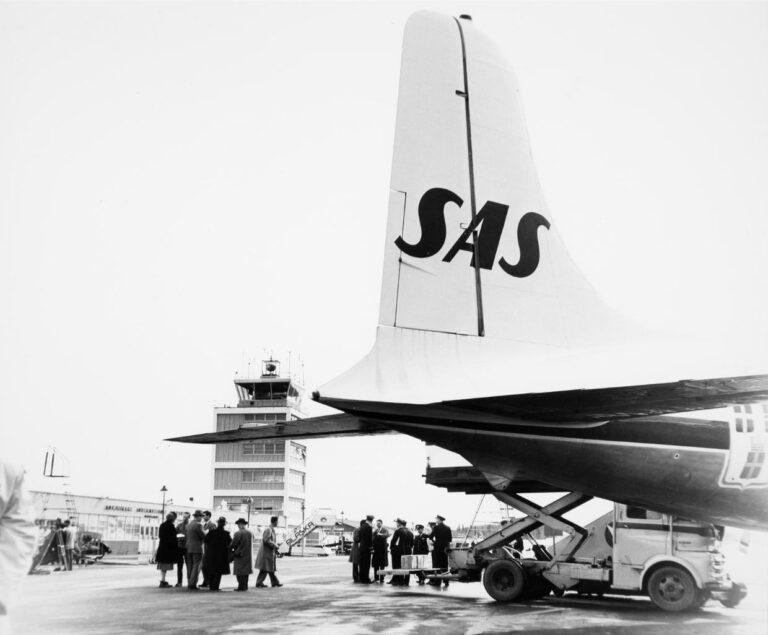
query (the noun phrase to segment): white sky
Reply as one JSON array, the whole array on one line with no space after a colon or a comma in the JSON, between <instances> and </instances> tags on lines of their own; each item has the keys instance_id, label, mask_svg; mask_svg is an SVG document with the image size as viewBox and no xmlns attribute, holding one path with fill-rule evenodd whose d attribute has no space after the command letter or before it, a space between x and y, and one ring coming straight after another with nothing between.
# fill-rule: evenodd
<instances>
[{"instance_id":1,"label":"white sky","mask_svg":"<svg viewBox=\"0 0 768 635\"><path fill-rule=\"evenodd\" d=\"M75 492L159 501L162 484L176 501L210 501L210 448L164 443L162 439L211 429L213 406L234 403L233 375L267 351L301 353L310 390L345 370L367 352L375 334L402 33L407 16L421 7L474 15L475 24L503 45L518 72L537 164L550 209L576 261L605 298L624 313L655 326L757 340L765 337L768 208L768 6L766 2L538 3L186 3L0 3L0 421L3 450L27 464L35 488L58 487L40 476L45 449L54 445L70 458ZM372 438L309 442L308 505L420 521L442 512L452 525L470 519L479 500L425 486L422 477L427 453L440 465L457 461L410 438ZM498 517L498 504L488 504L482 520Z\"/></svg>"}]
</instances>

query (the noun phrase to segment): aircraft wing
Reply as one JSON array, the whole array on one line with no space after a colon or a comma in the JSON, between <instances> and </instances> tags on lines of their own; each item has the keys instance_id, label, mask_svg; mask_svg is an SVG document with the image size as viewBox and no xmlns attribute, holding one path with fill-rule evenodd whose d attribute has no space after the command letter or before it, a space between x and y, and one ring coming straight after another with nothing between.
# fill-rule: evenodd
<instances>
[{"instance_id":1,"label":"aircraft wing","mask_svg":"<svg viewBox=\"0 0 768 635\"><path fill-rule=\"evenodd\" d=\"M356 416L344 414L334 414L291 421L244 426L233 430L205 433L167 439L169 441L203 444L222 443L233 443L248 440L284 438L303 438L348 436L393 433L391 429L375 423L366 421Z\"/></svg>"}]
</instances>

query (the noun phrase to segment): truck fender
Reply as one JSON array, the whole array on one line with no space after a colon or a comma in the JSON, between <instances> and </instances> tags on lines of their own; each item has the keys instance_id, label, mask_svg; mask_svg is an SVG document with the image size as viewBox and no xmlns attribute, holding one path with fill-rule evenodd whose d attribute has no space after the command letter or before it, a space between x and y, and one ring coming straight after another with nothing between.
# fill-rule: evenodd
<instances>
[{"instance_id":1,"label":"truck fender","mask_svg":"<svg viewBox=\"0 0 768 635\"><path fill-rule=\"evenodd\" d=\"M641 588L645 590L648 577L652 571L662 565L673 564L677 565L686 570L692 577L698 589L704 588L703 580L696 570L692 567L684 560L678 557L669 555L658 555L651 558L646 562L641 575Z\"/></svg>"}]
</instances>

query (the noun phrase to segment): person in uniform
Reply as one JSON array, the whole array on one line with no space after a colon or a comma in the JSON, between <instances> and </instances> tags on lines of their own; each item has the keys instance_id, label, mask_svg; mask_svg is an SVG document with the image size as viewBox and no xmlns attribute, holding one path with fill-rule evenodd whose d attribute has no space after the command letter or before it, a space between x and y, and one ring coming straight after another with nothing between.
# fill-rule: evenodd
<instances>
[{"instance_id":1,"label":"person in uniform","mask_svg":"<svg viewBox=\"0 0 768 635\"><path fill-rule=\"evenodd\" d=\"M387 528L383 526L383 521L379 518L376 522L376 526L373 530L373 547L372 564L374 575L374 581L383 583L384 579L384 575L378 575L378 571L386 568L388 564L387 548L388 546L389 532Z\"/></svg>"},{"instance_id":2,"label":"person in uniform","mask_svg":"<svg viewBox=\"0 0 768 635\"><path fill-rule=\"evenodd\" d=\"M204 532L200 521L203 516L202 511L196 510L193 514L193 519L189 523L186 530L186 558L188 581L188 590L198 590L197 584L202 561Z\"/></svg>"},{"instance_id":3,"label":"person in uniform","mask_svg":"<svg viewBox=\"0 0 768 635\"><path fill-rule=\"evenodd\" d=\"M429 554L428 536L424 532L424 526L420 524L416 524L415 527L417 533L414 537L413 548L413 555L425 555ZM418 584L423 585L426 579L425 574L421 571L417 572Z\"/></svg>"},{"instance_id":4,"label":"person in uniform","mask_svg":"<svg viewBox=\"0 0 768 635\"><path fill-rule=\"evenodd\" d=\"M238 585L235 591L247 591L249 575L253 573L252 562L252 552L253 534L246 527L248 524L245 519L239 518L235 522L238 528L232 539L230 546L230 552L233 558L233 573L237 579Z\"/></svg>"},{"instance_id":5,"label":"person in uniform","mask_svg":"<svg viewBox=\"0 0 768 635\"><path fill-rule=\"evenodd\" d=\"M396 520L397 528L393 534L390 546L390 550L392 554L392 565L393 569L397 569L401 568L401 557L404 555L410 555L412 550L413 536L411 532L407 529L405 520L399 518ZM393 585L402 586L408 585L410 576L400 575L395 575L389 583Z\"/></svg>"},{"instance_id":6,"label":"person in uniform","mask_svg":"<svg viewBox=\"0 0 768 635\"><path fill-rule=\"evenodd\" d=\"M203 573L206 577L210 591L220 591L221 576L230 574L229 557L229 548L232 540L229 531L225 530L226 522L226 517L219 517L214 528L208 531L204 539L204 551L202 565Z\"/></svg>"},{"instance_id":7,"label":"person in uniform","mask_svg":"<svg viewBox=\"0 0 768 635\"><path fill-rule=\"evenodd\" d=\"M365 520L360 520L360 527L356 528L353 533L352 545L350 551L349 562L352 563L352 568L353 582L355 583L359 582L359 541L360 531L362 527L366 522Z\"/></svg>"},{"instance_id":8,"label":"person in uniform","mask_svg":"<svg viewBox=\"0 0 768 635\"><path fill-rule=\"evenodd\" d=\"M444 523L445 518L437 514L435 525L429 538L433 541L432 563L434 568L444 570L448 570L448 557L446 551L450 546L452 539L452 533L450 528ZM440 586L440 580L431 580L430 584L436 586ZM445 587L449 584L448 580L444 580Z\"/></svg>"},{"instance_id":9,"label":"person in uniform","mask_svg":"<svg viewBox=\"0 0 768 635\"><path fill-rule=\"evenodd\" d=\"M260 570L256 580L255 588L265 588L264 580L269 574L270 582L272 587L283 587L276 575L276 560L278 556L278 546L276 540L277 539L275 531L278 521L278 516L272 516L270 520L270 526L265 529L262 536L262 543L256 560L255 567Z\"/></svg>"},{"instance_id":10,"label":"person in uniform","mask_svg":"<svg viewBox=\"0 0 768 635\"><path fill-rule=\"evenodd\" d=\"M370 579L371 554L373 533L372 526L374 515L368 515L365 522L361 525L359 535L359 548L358 555L359 579L360 583L369 584L373 582Z\"/></svg>"},{"instance_id":11,"label":"person in uniform","mask_svg":"<svg viewBox=\"0 0 768 635\"><path fill-rule=\"evenodd\" d=\"M167 571L172 571L177 559L178 546L177 548L176 530L174 523L176 516L175 512L170 512L166 515L166 519L159 527L159 541L155 559L157 564L157 568L161 573L161 577L159 588L167 588L171 586L166 580Z\"/></svg>"},{"instance_id":12,"label":"person in uniform","mask_svg":"<svg viewBox=\"0 0 768 635\"><path fill-rule=\"evenodd\" d=\"M203 512L202 527L205 534L206 535L212 530L216 529L217 525L211 519L212 513L207 510ZM203 565L201 568L203 580L200 586L203 587L208 587L209 583L205 568ZM203 562L205 559L206 544L204 539L203 544Z\"/></svg>"}]
</instances>

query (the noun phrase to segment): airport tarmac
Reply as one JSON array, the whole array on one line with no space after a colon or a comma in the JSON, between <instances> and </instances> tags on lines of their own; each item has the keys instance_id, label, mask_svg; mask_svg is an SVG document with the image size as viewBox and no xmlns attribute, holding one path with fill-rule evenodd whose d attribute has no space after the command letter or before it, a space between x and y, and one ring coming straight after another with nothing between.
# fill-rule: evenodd
<instances>
[{"instance_id":1,"label":"airport tarmac","mask_svg":"<svg viewBox=\"0 0 768 635\"><path fill-rule=\"evenodd\" d=\"M97 565L49 575L28 576L13 615L16 635L47 633L53 634L94 633L120 634L169 632L202 633L333 633L338 635L369 633L498 633L516 631L543 633L729 633L765 635L768 630L767 586L751 587L749 596L736 609L727 609L712 600L701 610L687 614L671 614L656 610L646 598L580 598L569 595L521 604L500 604L489 599L480 583L456 584L440 589L412 584L407 588L396 588L385 584L359 585L351 582L351 565L342 557L321 558L284 558L277 563L284 588L250 589L248 593L233 593L234 576L224 576L221 592L158 589L159 573L150 565ZM174 572L168 579L176 582Z\"/></svg>"}]
</instances>

